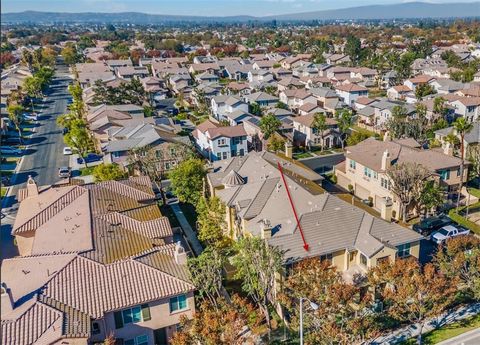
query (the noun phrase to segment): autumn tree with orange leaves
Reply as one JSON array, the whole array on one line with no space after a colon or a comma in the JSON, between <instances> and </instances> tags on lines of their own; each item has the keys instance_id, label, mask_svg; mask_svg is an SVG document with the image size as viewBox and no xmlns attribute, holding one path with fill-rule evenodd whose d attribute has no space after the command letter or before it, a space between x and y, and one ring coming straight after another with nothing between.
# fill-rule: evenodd
<instances>
[{"instance_id":1,"label":"autumn tree with orange leaves","mask_svg":"<svg viewBox=\"0 0 480 345\"><path fill-rule=\"evenodd\" d=\"M360 284L351 284L345 282L330 261L311 258L300 262L294 266L285 282L285 288L280 297L281 302L291 316L291 324L294 328L298 328L299 322L299 299L303 298L318 305L318 309L314 310L308 303L304 303L303 317L304 321L305 344L359 344L378 335L379 333L374 319L375 315L371 312L372 298Z\"/></svg>"},{"instance_id":2,"label":"autumn tree with orange leaves","mask_svg":"<svg viewBox=\"0 0 480 345\"><path fill-rule=\"evenodd\" d=\"M398 322L418 323L420 327L420 332L418 338L418 343L422 344L422 337L421 332L427 320L433 317L438 316L448 309L455 297L457 290L457 281L455 277L449 277L436 268L434 264L428 264L422 267L415 258L405 259L406 260L399 259L394 262L383 262L374 268L370 270L368 276L370 285L377 288L383 299L387 315L391 317Z\"/></svg>"},{"instance_id":3,"label":"autumn tree with orange leaves","mask_svg":"<svg viewBox=\"0 0 480 345\"><path fill-rule=\"evenodd\" d=\"M218 300L215 306L205 300L200 306L191 320L184 318L181 320L182 330L175 333L171 341L171 345L230 345L253 344L258 340L260 327L264 320L262 313L244 298L234 294L229 302L224 299Z\"/></svg>"}]
</instances>

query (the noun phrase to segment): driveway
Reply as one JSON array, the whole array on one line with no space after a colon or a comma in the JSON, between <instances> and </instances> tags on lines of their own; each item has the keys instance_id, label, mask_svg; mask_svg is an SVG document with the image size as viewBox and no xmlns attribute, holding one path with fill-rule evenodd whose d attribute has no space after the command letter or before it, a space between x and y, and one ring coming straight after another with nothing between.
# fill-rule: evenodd
<instances>
[{"instance_id":1,"label":"driveway","mask_svg":"<svg viewBox=\"0 0 480 345\"><path fill-rule=\"evenodd\" d=\"M332 170L334 166L341 162L345 160L345 157L343 153L332 154L319 156L308 158L300 159L299 161L317 173L322 174L326 173Z\"/></svg>"},{"instance_id":2,"label":"driveway","mask_svg":"<svg viewBox=\"0 0 480 345\"><path fill-rule=\"evenodd\" d=\"M52 184L60 180L57 174L58 167L69 165L69 157L62 154L64 145L62 131L56 124L56 118L67 111L67 100L70 96L67 87L72 82L66 65L56 65L56 72L51 85L45 96L43 104L36 105L35 109L40 115L36 132L28 142L26 153L19 165L17 174L12 177L12 187L2 203L2 212L7 216L2 220L0 233L1 237L0 257L2 259L18 255L17 249L13 242L13 238L10 234L18 208L16 197L18 190L25 187L29 175L33 176L39 186Z\"/></svg>"}]
</instances>

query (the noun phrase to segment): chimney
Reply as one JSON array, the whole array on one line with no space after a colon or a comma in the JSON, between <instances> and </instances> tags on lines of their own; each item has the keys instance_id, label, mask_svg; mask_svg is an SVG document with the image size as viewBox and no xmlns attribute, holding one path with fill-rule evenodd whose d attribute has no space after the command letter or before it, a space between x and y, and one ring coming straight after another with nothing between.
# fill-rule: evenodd
<instances>
[{"instance_id":1,"label":"chimney","mask_svg":"<svg viewBox=\"0 0 480 345\"><path fill-rule=\"evenodd\" d=\"M269 220L265 219L262 221L261 228L261 238L267 240L271 238L272 234L272 228Z\"/></svg>"},{"instance_id":2,"label":"chimney","mask_svg":"<svg viewBox=\"0 0 480 345\"><path fill-rule=\"evenodd\" d=\"M385 198L382 198L381 212L381 218L389 222L391 222L392 216L393 203L391 198L387 197L383 197Z\"/></svg>"},{"instance_id":3,"label":"chimney","mask_svg":"<svg viewBox=\"0 0 480 345\"><path fill-rule=\"evenodd\" d=\"M6 315L12 311L13 311L14 307L14 302L10 290L5 283L1 283L1 313L2 315Z\"/></svg>"},{"instance_id":4,"label":"chimney","mask_svg":"<svg viewBox=\"0 0 480 345\"><path fill-rule=\"evenodd\" d=\"M288 158L293 158L293 145L288 139L285 143L285 156Z\"/></svg>"},{"instance_id":5,"label":"chimney","mask_svg":"<svg viewBox=\"0 0 480 345\"><path fill-rule=\"evenodd\" d=\"M453 156L453 145L451 143L445 142L443 146L444 154L446 155Z\"/></svg>"},{"instance_id":6,"label":"chimney","mask_svg":"<svg viewBox=\"0 0 480 345\"><path fill-rule=\"evenodd\" d=\"M178 241L175 246L175 252L174 254L175 262L180 265L185 265L187 262L187 255L184 249L181 245L180 241Z\"/></svg>"},{"instance_id":7,"label":"chimney","mask_svg":"<svg viewBox=\"0 0 480 345\"><path fill-rule=\"evenodd\" d=\"M391 163L390 154L387 148L383 153L382 158L381 165L381 169L384 171L388 169L390 167Z\"/></svg>"},{"instance_id":8,"label":"chimney","mask_svg":"<svg viewBox=\"0 0 480 345\"><path fill-rule=\"evenodd\" d=\"M391 141L391 139L390 132L388 131L386 131L383 138L383 141L388 142L386 141Z\"/></svg>"},{"instance_id":9,"label":"chimney","mask_svg":"<svg viewBox=\"0 0 480 345\"><path fill-rule=\"evenodd\" d=\"M27 197L29 197L38 196L39 194L38 187L35 181L32 177L31 175L28 176L27 185Z\"/></svg>"}]
</instances>

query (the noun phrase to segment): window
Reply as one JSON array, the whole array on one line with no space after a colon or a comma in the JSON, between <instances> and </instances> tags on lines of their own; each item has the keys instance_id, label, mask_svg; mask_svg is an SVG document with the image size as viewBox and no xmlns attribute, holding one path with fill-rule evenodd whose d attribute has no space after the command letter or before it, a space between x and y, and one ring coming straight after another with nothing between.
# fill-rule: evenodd
<instances>
[{"instance_id":1,"label":"window","mask_svg":"<svg viewBox=\"0 0 480 345\"><path fill-rule=\"evenodd\" d=\"M93 334L99 334L100 332L100 327L98 322L92 322L92 327L91 325L92 333Z\"/></svg>"},{"instance_id":2,"label":"window","mask_svg":"<svg viewBox=\"0 0 480 345\"><path fill-rule=\"evenodd\" d=\"M120 152L112 152L112 156L115 158L121 157L120 156Z\"/></svg>"},{"instance_id":3,"label":"window","mask_svg":"<svg viewBox=\"0 0 480 345\"><path fill-rule=\"evenodd\" d=\"M245 154L244 149L240 149L239 154L239 156L244 156L244 152Z\"/></svg>"},{"instance_id":4,"label":"window","mask_svg":"<svg viewBox=\"0 0 480 345\"><path fill-rule=\"evenodd\" d=\"M378 173L375 171L373 171L373 175L374 179L378 179Z\"/></svg>"},{"instance_id":5,"label":"window","mask_svg":"<svg viewBox=\"0 0 480 345\"><path fill-rule=\"evenodd\" d=\"M387 178L383 178L382 176L381 181L381 186L386 189L390 190L390 182Z\"/></svg>"},{"instance_id":6,"label":"window","mask_svg":"<svg viewBox=\"0 0 480 345\"><path fill-rule=\"evenodd\" d=\"M143 305L125 309L121 311L114 312L114 318L116 329L124 327L124 325L132 323L136 323L151 320L151 316L150 311L148 304Z\"/></svg>"},{"instance_id":7,"label":"window","mask_svg":"<svg viewBox=\"0 0 480 345\"><path fill-rule=\"evenodd\" d=\"M350 159L350 168L352 169L356 169L356 162L354 160Z\"/></svg>"},{"instance_id":8,"label":"window","mask_svg":"<svg viewBox=\"0 0 480 345\"><path fill-rule=\"evenodd\" d=\"M220 145L221 146L226 144L226 140L224 139L219 139L218 141L218 145Z\"/></svg>"},{"instance_id":9,"label":"window","mask_svg":"<svg viewBox=\"0 0 480 345\"><path fill-rule=\"evenodd\" d=\"M450 177L450 170L441 170L442 171L439 171L441 181L442 180L448 180Z\"/></svg>"},{"instance_id":10,"label":"window","mask_svg":"<svg viewBox=\"0 0 480 345\"><path fill-rule=\"evenodd\" d=\"M156 150L155 152L157 160L158 159L162 159L163 154L161 150Z\"/></svg>"},{"instance_id":11,"label":"window","mask_svg":"<svg viewBox=\"0 0 480 345\"><path fill-rule=\"evenodd\" d=\"M187 309L187 296L185 295L180 295L170 299L170 311L171 313L177 311Z\"/></svg>"},{"instance_id":12,"label":"window","mask_svg":"<svg viewBox=\"0 0 480 345\"><path fill-rule=\"evenodd\" d=\"M365 255L361 253L360 256L360 263L365 266L367 266L367 257Z\"/></svg>"},{"instance_id":13,"label":"window","mask_svg":"<svg viewBox=\"0 0 480 345\"><path fill-rule=\"evenodd\" d=\"M228 153L227 152L223 152L223 159L227 159L228 157Z\"/></svg>"},{"instance_id":14,"label":"window","mask_svg":"<svg viewBox=\"0 0 480 345\"><path fill-rule=\"evenodd\" d=\"M461 170L460 166L457 170L457 172L456 176L459 177L461 175L461 171L459 170Z\"/></svg>"},{"instance_id":15,"label":"window","mask_svg":"<svg viewBox=\"0 0 480 345\"><path fill-rule=\"evenodd\" d=\"M397 246L397 256L401 258L402 258L410 256L410 243L408 243L401 245Z\"/></svg>"},{"instance_id":16,"label":"window","mask_svg":"<svg viewBox=\"0 0 480 345\"><path fill-rule=\"evenodd\" d=\"M320 258L321 261L328 260L326 261L332 262L333 256L330 252L329 254L321 255Z\"/></svg>"},{"instance_id":17,"label":"window","mask_svg":"<svg viewBox=\"0 0 480 345\"><path fill-rule=\"evenodd\" d=\"M148 335L144 334L146 335L142 335L138 336L133 339L126 340L124 341L124 345L148 345Z\"/></svg>"},{"instance_id":18,"label":"window","mask_svg":"<svg viewBox=\"0 0 480 345\"><path fill-rule=\"evenodd\" d=\"M217 153L217 159L219 160L223 159L221 157L221 153Z\"/></svg>"},{"instance_id":19,"label":"window","mask_svg":"<svg viewBox=\"0 0 480 345\"><path fill-rule=\"evenodd\" d=\"M372 174L372 173L371 169L370 169L366 167L364 167L364 175L367 177L371 178Z\"/></svg>"},{"instance_id":20,"label":"window","mask_svg":"<svg viewBox=\"0 0 480 345\"><path fill-rule=\"evenodd\" d=\"M231 152L231 157L232 157L236 156L236 152L237 151L233 150Z\"/></svg>"}]
</instances>

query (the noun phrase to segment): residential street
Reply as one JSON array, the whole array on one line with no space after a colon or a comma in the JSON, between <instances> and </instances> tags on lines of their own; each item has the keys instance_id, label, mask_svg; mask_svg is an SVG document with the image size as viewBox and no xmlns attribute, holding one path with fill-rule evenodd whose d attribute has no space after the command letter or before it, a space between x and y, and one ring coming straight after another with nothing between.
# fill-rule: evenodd
<instances>
[{"instance_id":1,"label":"residential street","mask_svg":"<svg viewBox=\"0 0 480 345\"><path fill-rule=\"evenodd\" d=\"M469 332L467 332L458 336L442 342L438 343L438 345L460 345L458 344L467 345L476 345L480 344L480 329L476 329Z\"/></svg>"},{"instance_id":2,"label":"residential street","mask_svg":"<svg viewBox=\"0 0 480 345\"><path fill-rule=\"evenodd\" d=\"M60 115L66 113L69 95L67 88L71 80L69 76L68 67L62 64L56 66L56 73L51 85L45 96L43 104L36 105L35 110L40 114L36 129L36 132L28 142L26 152L19 167L18 172L13 179L13 185L2 204L2 212L7 216L2 220L1 229L1 251L0 255L1 259L11 257L17 254L17 249L13 244L13 239L10 234L11 228L15 218L18 206L16 196L18 190L24 187L29 175L35 178L39 186L52 184L60 180L57 174L58 167L67 166L69 162L69 157L63 155L63 150L64 144L61 130L56 123L56 118Z\"/></svg>"}]
</instances>

